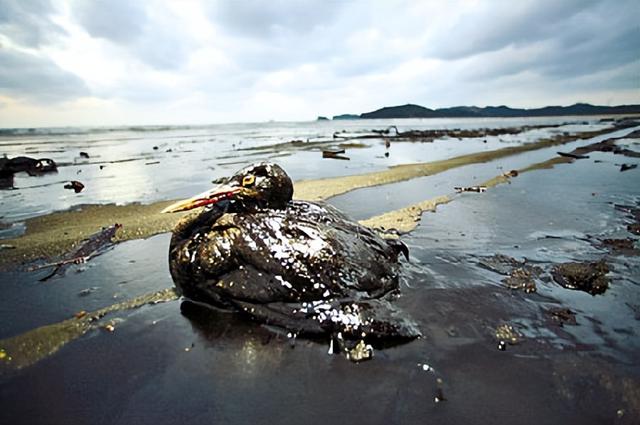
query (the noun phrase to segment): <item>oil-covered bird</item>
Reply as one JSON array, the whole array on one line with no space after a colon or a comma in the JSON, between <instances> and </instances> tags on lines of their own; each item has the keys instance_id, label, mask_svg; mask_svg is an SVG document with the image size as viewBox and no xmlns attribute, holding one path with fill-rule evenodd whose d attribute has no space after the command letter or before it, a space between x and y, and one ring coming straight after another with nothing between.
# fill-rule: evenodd
<instances>
[{"instance_id":1,"label":"oil-covered bird","mask_svg":"<svg viewBox=\"0 0 640 425\"><path fill-rule=\"evenodd\" d=\"M350 341L404 339L413 339L421 334L410 318L390 304L399 289L398 256L402 253L408 256L407 246L398 241L383 239L373 231L352 221L333 207L320 203L292 200L293 183L282 168L276 164L263 162L243 168L220 186L191 198L168 206L162 212L176 212L202 207L181 219L174 230L169 251L170 272L178 290L187 298L196 302L239 311L258 321L286 329L293 334L319 335L328 334Z\"/></svg>"}]
</instances>

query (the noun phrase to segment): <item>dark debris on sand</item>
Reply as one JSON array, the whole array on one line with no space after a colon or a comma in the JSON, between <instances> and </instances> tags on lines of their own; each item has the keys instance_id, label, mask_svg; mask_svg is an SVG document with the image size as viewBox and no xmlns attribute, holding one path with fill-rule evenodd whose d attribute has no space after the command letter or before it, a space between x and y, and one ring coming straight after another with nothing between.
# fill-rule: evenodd
<instances>
[{"instance_id":1,"label":"dark debris on sand","mask_svg":"<svg viewBox=\"0 0 640 425\"><path fill-rule=\"evenodd\" d=\"M497 254L489 257L484 257L480 259L478 264L482 267L499 274L507 276L500 281L511 289L521 289L526 293L532 293L538 291L535 280L541 277L543 270L539 267L530 265L525 261L519 261L511 257L501 254Z\"/></svg>"},{"instance_id":2,"label":"dark debris on sand","mask_svg":"<svg viewBox=\"0 0 640 425\"><path fill-rule=\"evenodd\" d=\"M577 326L576 313L568 308L559 307L555 307L547 310L546 311L550 316L553 322L558 324L560 326L568 325Z\"/></svg>"},{"instance_id":3,"label":"dark debris on sand","mask_svg":"<svg viewBox=\"0 0 640 425\"><path fill-rule=\"evenodd\" d=\"M118 230L122 228L122 224L116 223L115 224L104 228L100 231L94 234L89 237L75 249L65 254L58 262L43 264L33 267L32 271L50 267L53 267L52 272L39 280L45 281L57 275L62 275L68 266L75 264L81 264L96 256L100 255L114 245L113 241Z\"/></svg>"},{"instance_id":4,"label":"dark debris on sand","mask_svg":"<svg viewBox=\"0 0 640 425\"><path fill-rule=\"evenodd\" d=\"M633 221L627 225L627 230L631 233L636 235L640 235L640 207L630 205L614 204L614 208L619 211L625 213L627 218Z\"/></svg>"},{"instance_id":5,"label":"dark debris on sand","mask_svg":"<svg viewBox=\"0 0 640 425\"><path fill-rule=\"evenodd\" d=\"M25 172L30 176L37 176L53 172L53 173L57 172L57 165L53 160L46 158L37 159L24 156L20 156L12 158L8 158L5 156L0 159L0 189L13 188L13 180L14 174L21 172Z\"/></svg>"},{"instance_id":6,"label":"dark debris on sand","mask_svg":"<svg viewBox=\"0 0 640 425\"><path fill-rule=\"evenodd\" d=\"M620 254L628 256L636 256L640 254L640 250L635 247L636 240L631 238L626 238L622 239L605 239L601 241L602 246L610 251L615 254Z\"/></svg>"},{"instance_id":7,"label":"dark debris on sand","mask_svg":"<svg viewBox=\"0 0 640 425\"><path fill-rule=\"evenodd\" d=\"M572 262L555 265L551 270L551 274L555 282L568 289L579 290L595 295L604 293L608 289L609 281L606 275L610 270L608 264L603 260L595 262Z\"/></svg>"},{"instance_id":8,"label":"dark debris on sand","mask_svg":"<svg viewBox=\"0 0 640 425\"><path fill-rule=\"evenodd\" d=\"M74 190L75 193L79 193L85 188L84 184L78 181L74 180L75 181L70 181L69 183L64 185L64 188L67 189Z\"/></svg>"}]
</instances>

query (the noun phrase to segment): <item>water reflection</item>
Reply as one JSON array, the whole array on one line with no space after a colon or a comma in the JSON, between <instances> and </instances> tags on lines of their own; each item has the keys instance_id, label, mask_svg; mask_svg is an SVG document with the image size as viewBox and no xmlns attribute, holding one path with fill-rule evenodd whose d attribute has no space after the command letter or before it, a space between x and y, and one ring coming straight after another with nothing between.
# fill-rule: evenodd
<instances>
[{"instance_id":1,"label":"water reflection","mask_svg":"<svg viewBox=\"0 0 640 425\"><path fill-rule=\"evenodd\" d=\"M220 361L229 364L219 364L221 370L234 371L234 376L247 380L252 380L266 371L280 367L283 360L283 351L291 349L285 343L285 338L281 334L265 328L236 313L227 312L201 306L188 301L183 301L180 306L181 313L188 319L194 331L201 338L197 345L204 345L208 349L223 353L234 353L230 355L220 355Z\"/></svg>"}]
</instances>

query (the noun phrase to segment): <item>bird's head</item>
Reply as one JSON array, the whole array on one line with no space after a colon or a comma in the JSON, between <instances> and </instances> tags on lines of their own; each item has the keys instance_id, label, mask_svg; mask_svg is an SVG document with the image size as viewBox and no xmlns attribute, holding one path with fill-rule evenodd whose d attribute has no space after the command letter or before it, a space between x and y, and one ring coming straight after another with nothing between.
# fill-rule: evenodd
<instances>
[{"instance_id":1,"label":"bird's head","mask_svg":"<svg viewBox=\"0 0 640 425\"><path fill-rule=\"evenodd\" d=\"M184 211L199 207L213 205L226 200L238 210L245 210L269 208L274 209L283 209L292 198L293 192L293 183L284 170L274 163L262 162L245 167L237 172L224 183L210 190L185 200L179 201L165 208L162 212L168 213Z\"/></svg>"}]
</instances>

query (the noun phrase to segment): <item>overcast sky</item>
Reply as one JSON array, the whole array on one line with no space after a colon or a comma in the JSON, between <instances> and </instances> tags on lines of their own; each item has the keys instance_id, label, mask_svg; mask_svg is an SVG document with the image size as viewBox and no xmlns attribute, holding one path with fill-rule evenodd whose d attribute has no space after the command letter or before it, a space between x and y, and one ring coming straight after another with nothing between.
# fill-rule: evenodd
<instances>
[{"instance_id":1,"label":"overcast sky","mask_svg":"<svg viewBox=\"0 0 640 425\"><path fill-rule=\"evenodd\" d=\"M434 108L460 105L532 107L580 102L611 105L640 102L640 2L636 0L530 0L481 1L477 0L427 1L249 0L227 1L183 0L0 0L0 127L88 125L211 123L277 120L313 120L316 116L366 112L384 106L415 103Z\"/></svg>"}]
</instances>

